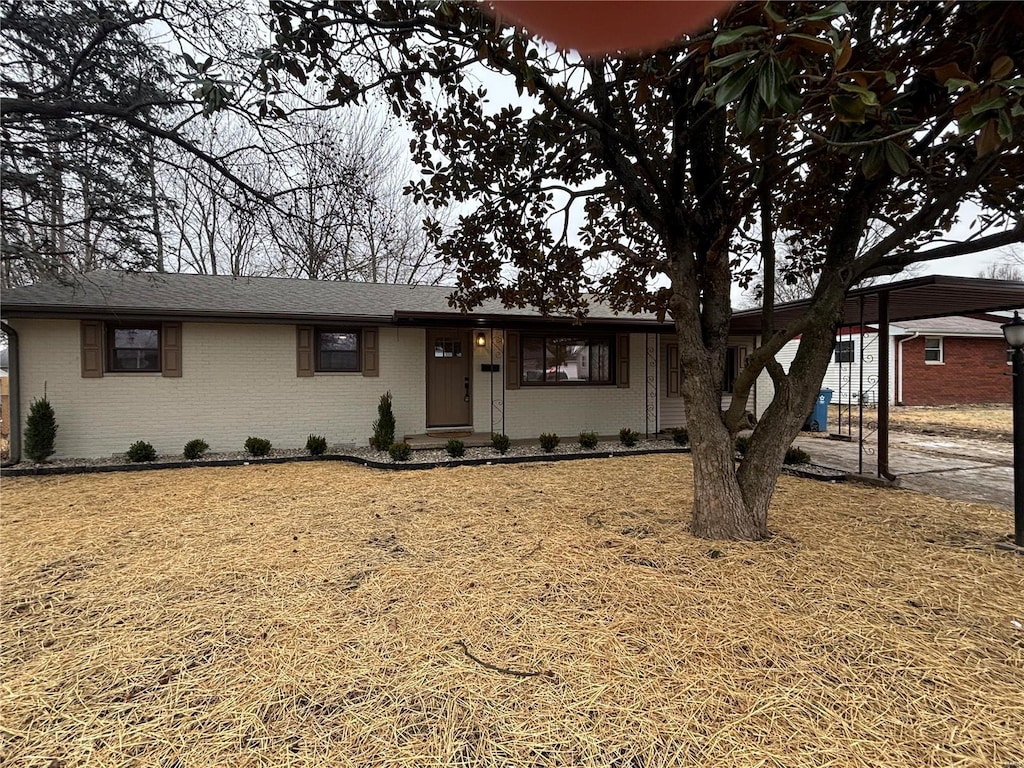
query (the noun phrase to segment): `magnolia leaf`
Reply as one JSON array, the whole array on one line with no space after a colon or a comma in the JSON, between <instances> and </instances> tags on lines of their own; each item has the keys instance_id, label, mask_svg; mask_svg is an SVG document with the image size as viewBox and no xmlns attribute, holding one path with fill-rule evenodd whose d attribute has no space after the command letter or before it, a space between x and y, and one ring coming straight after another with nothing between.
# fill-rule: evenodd
<instances>
[{"instance_id":1,"label":"magnolia leaf","mask_svg":"<svg viewBox=\"0 0 1024 768\"><path fill-rule=\"evenodd\" d=\"M862 160L862 171L865 178L870 179L878 175L885 165L885 160L884 151L881 147L876 145L871 147L865 154Z\"/></svg>"},{"instance_id":2,"label":"magnolia leaf","mask_svg":"<svg viewBox=\"0 0 1024 768\"><path fill-rule=\"evenodd\" d=\"M774 58L769 58L762 67L758 77L758 91L761 98L767 106L774 107L778 102L780 94L781 77L783 73Z\"/></svg>"},{"instance_id":3,"label":"magnolia leaf","mask_svg":"<svg viewBox=\"0 0 1024 768\"><path fill-rule=\"evenodd\" d=\"M832 19L849 13L849 9L844 2L839 2L817 12L804 17L808 20L813 21L823 21Z\"/></svg>"},{"instance_id":4,"label":"magnolia leaf","mask_svg":"<svg viewBox=\"0 0 1024 768\"><path fill-rule=\"evenodd\" d=\"M716 106L721 107L731 102L740 96L756 74L755 68L747 67L743 69L731 72L721 79L717 87L715 98Z\"/></svg>"},{"instance_id":5,"label":"magnolia leaf","mask_svg":"<svg viewBox=\"0 0 1024 768\"><path fill-rule=\"evenodd\" d=\"M866 106L858 96L839 94L830 97L829 102L837 118L842 122L864 123L866 114Z\"/></svg>"},{"instance_id":6,"label":"magnolia leaf","mask_svg":"<svg viewBox=\"0 0 1024 768\"><path fill-rule=\"evenodd\" d=\"M739 61L749 59L755 56L757 52L754 50L748 49L729 54L721 58L714 60L709 63L709 68L725 68Z\"/></svg>"},{"instance_id":7,"label":"magnolia leaf","mask_svg":"<svg viewBox=\"0 0 1024 768\"><path fill-rule=\"evenodd\" d=\"M968 82L972 82L970 77L961 70L958 63L951 62L937 67L933 70L937 81L941 84L947 85L949 80L954 80Z\"/></svg>"},{"instance_id":8,"label":"magnolia leaf","mask_svg":"<svg viewBox=\"0 0 1024 768\"><path fill-rule=\"evenodd\" d=\"M885 159L890 168L901 177L906 176L909 172L909 156L903 148L893 142L885 142L884 147Z\"/></svg>"},{"instance_id":9,"label":"magnolia leaf","mask_svg":"<svg viewBox=\"0 0 1024 768\"><path fill-rule=\"evenodd\" d=\"M970 111L974 116L990 110L1002 109L1008 102L1006 98L1002 97L998 97L976 105L972 106Z\"/></svg>"},{"instance_id":10,"label":"magnolia leaf","mask_svg":"<svg viewBox=\"0 0 1024 768\"><path fill-rule=\"evenodd\" d=\"M794 33L786 36L788 40L795 40L799 41L798 45L821 55L834 55L835 48L831 42L809 35L801 33Z\"/></svg>"},{"instance_id":11,"label":"magnolia leaf","mask_svg":"<svg viewBox=\"0 0 1024 768\"><path fill-rule=\"evenodd\" d=\"M736 107L736 122L742 136L748 136L756 131L762 117L763 103L757 96L755 89L751 88L740 99Z\"/></svg>"},{"instance_id":12,"label":"magnolia leaf","mask_svg":"<svg viewBox=\"0 0 1024 768\"><path fill-rule=\"evenodd\" d=\"M742 27L722 32L714 40L712 47L715 48L732 43L748 35L767 32L768 31L765 27L756 25L748 25Z\"/></svg>"},{"instance_id":13,"label":"magnolia leaf","mask_svg":"<svg viewBox=\"0 0 1024 768\"><path fill-rule=\"evenodd\" d=\"M1006 141L1011 141L1013 137L1013 125L1009 114L1004 110L998 113L997 121L998 123L998 131L1000 138Z\"/></svg>"},{"instance_id":14,"label":"magnolia leaf","mask_svg":"<svg viewBox=\"0 0 1024 768\"><path fill-rule=\"evenodd\" d=\"M962 136L973 133L984 126L989 121L989 117L983 113L979 115L967 115L958 121L958 134Z\"/></svg>"},{"instance_id":15,"label":"magnolia leaf","mask_svg":"<svg viewBox=\"0 0 1024 768\"><path fill-rule=\"evenodd\" d=\"M991 118L985 124L976 139L976 145L977 155L979 158L989 154L999 148L1002 142L998 132L997 120Z\"/></svg>"},{"instance_id":16,"label":"magnolia leaf","mask_svg":"<svg viewBox=\"0 0 1024 768\"><path fill-rule=\"evenodd\" d=\"M835 67L837 71L844 69L849 62L852 56L852 46L849 31L844 36L842 41L836 52Z\"/></svg>"},{"instance_id":17,"label":"magnolia leaf","mask_svg":"<svg viewBox=\"0 0 1024 768\"><path fill-rule=\"evenodd\" d=\"M945 81L945 85L947 88L947 93L951 93L963 87L967 87L973 90L977 88L977 84L970 80L952 78Z\"/></svg>"},{"instance_id":18,"label":"magnolia leaf","mask_svg":"<svg viewBox=\"0 0 1024 768\"><path fill-rule=\"evenodd\" d=\"M784 81L779 94L778 106L785 112L791 114L795 114L799 112L803 104L803 98L790 81Z\"/></svg>"},{"instance_id":19,"label":"magnolia leaf","mask_svg":"<svg viewBox=\"0 0 1024 768\"><path fill-rule=\"evenodd\" d=\"M990 79L995 80L1002 80L1013 71L1014 61L1009 56L1003 55L996 59L993 63L990 70Z\"/></svg>"}]
</instances>

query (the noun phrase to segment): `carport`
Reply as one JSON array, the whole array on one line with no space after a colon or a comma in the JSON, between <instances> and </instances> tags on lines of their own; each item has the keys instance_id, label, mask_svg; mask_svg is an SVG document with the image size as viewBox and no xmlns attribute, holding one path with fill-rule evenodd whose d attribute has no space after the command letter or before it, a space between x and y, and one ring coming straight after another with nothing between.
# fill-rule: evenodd
<instances>
[{"instance_id":1,"label":"carport","mask_svg":"<svg viewBox=\"0 0 1024 768\"><path fill-rule=\"evenodd\" d=\"M843 326L858 325L862 331L867 324L877 326L880 340L889 338L890 323L950 316L978 314L1024 308L1024 282L937 275L916 278L858 289L850 291L843 308ZM877 462L877 476L891 480L896 479L889 467L889 343L880 343L878 367L879 380ZM758 335L761 331L761 309L736 312L732 320L731 333L738 335ZM774 313L775 326L780 328L803 315L811 305L809 299L777 306ZM863 429L863 407L860 418Z\"/></svg>"}]
</instances>

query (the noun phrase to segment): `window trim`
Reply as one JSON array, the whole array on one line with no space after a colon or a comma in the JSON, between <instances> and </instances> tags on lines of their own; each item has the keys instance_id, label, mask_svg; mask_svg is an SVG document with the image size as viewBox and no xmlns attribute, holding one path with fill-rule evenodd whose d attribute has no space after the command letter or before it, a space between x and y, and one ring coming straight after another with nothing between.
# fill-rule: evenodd
<instances>
[{"instance_id":1,"label":"window trim","mask_svg":"<svg viewBox=\"0 0 1024 768\"><path fill-rule=\"evenodd\" d=\"M107 323L105 329L105 359L104 372L111 374L162 374L164 370L163 358L164 338L164 329L161 323ZM116 355L115 336L118 330L151 330L157 332L156 359L156 367L143 369L133 368L121 368L115 366Z\"/></svg>"},{"instance_id":2,"label":"window trim","mask_svg":"<svg viewBox=\"0 0 1024 768\"><path fill-rule=\"evenodd\" d=\"M924 361L926 365L943 365L945 362L944 338L940 336L924 336ZM929 351L934 351L937 349L939 356L937 360L932 360L928 359L928 355ZM932 340L937 341L939 346L930 348L927 343Z\"/></svg>"},{"instance_id":3,"label":"window trim","mask_svg":"<svg viewBox=\"0 0 1024 768\"><path fill-rule=\"evenodd\" d=\"M617 361L618 339L616 333L575 333L567 332L535 333L529 332L521 332L518 347L519 357L517 366L518 386L523 387L614 387L619 385L617 374ZM609 379L600 381L586 380L550 380L528 381L525 377L525 359L524 350L528 339L540 339L545 353L545 369L548 365L546 360L548 341L554 338L571 338L586 341L589 348L595 340L606 342L609 350L608 361Z\"/></svg>"},{"instance_id":4,"label":"window trim","mask_svg":"<svg viewBox=\"0 0 1024 768\"><path fill-rule=\"evenodd\" d=\"M364 363L363 359L364 343L362 329L350 327L322 326L316 326L313 330L313 372L317 374L363 374ZM356 367L352 369L325 368L321 367L321 351L320 342L322 334L350 334L354 336L356 341L355 357Z\"/></svg>"}]
</instances>

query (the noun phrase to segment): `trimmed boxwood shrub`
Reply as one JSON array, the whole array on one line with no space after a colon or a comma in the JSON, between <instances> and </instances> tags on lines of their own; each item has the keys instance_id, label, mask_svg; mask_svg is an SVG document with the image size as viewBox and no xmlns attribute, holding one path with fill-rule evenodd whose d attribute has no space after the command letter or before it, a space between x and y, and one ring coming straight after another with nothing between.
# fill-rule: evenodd
<instances>
[{"instance_id":1,"label":"trimmed boxwood shrub","mask_svg":"<svg viewBox=\"0 0 1024 768\"><path fill-rule=\"evenodd\" d=\"M320 435L310 434L308 437L306 445L306 449L310 455L317 456L323 455L327 449L327 441L325 437Z\"/></svg>"},{"instance_id":2,"label":"trimmed boxwood shrub","mask_svg":"<svg viewBox=\"0 0 1024 768\"><path fill-rule=\"evenodd\" d=\"M510 439L506 434L500 433L492 433L492 447L501 454L505 454L509 450L510 444Z\"/></svg>"},{"instance_id":3,"label":"trimmed boxwood shrub","mask_svg":"<svg viewBox=\"0 0 1024 768\"><path fill-rule=\"evenodd\" d=\"M255 457L264 456L270 453L272 446L271 441L263 438L250 436L246 440L244 446L246 451L251 455Z\"/></svg>"},{"instance_id":4,"label":"trimmed boxwood shrub","mask_svg":"<svg viewBox=\"0 0 1024 768\"><path fill-rule=\"evenodd\" d=\"M595 432L589 431L591 432L581 432L579 436L579 443L582 448L588 449L592 449L597 446L599 441L598 436Z\"/></svg>"},{"instance_id":5,"label":"trimmed boxwood shrub","mask_svg":"<svg viewBox=\"0 0 1024 768\"><path fill-rule=\"evenodd\" d=\"M194 439L187 442L183 449L184 458L188 460L196 460L202 458L203 454L209 450L209 446L203 439Z\"/></svg>"},{"instance_id":6,"label":"trimmed boxwood shrub","mask_svg":"<svg viewBox=\"0 0 1024 768\"><path fill-rule=\"evenodd\" d=\"M446 444L445 449L449 456L453 458L459 458L465 455L465 445L463 441L455 438L450 438Z\"/></svg>"},{"instance_id":7,"label":"trimmed boxwood shrub","mask_svg":"<svg viewBox=\"0 0 1024 768\"><path fill-rule=\"evenodd\" d=\"M540 446L544 452L553 453L560 441L560 439L556 433L542 433L539 437Z\"/></svg>"},{"instance_id":8,"label":"trimmed boxwood shrub","mask_svg":"<svg viewBox=\"0 0 1024 768\"><path fill-rule=\"evenodd\" d=\"M393 443L388 449L388 453L395 462L404 462L410 460L412 453L412 448L410 444L406 442L401 442L397 443Z\"/></svg>"},{"instance_id":9,"label":"trimmed boxwood shrub","mask_svg":"<svg viewBox=\"0 0 1024 768\"><path fill-rule=\"evenodd\" d=\"M792 446L787 451L784 458L784 464L790 465L795 464L809 464L811 459L810 454L798 447Z\"/></svg>"},{"instance_id":10,"label":"trimmed boxwood shrub","mask_svg":"<svg viewBox=\"0 0 1024 768\"><path fill-rule=\"evenodd\" d=\"M688 430L683 427L672 429L672 439L675 444L681 446L686 446L689 442Z\"/></svg>"},{"instance_id":11,"label":"trimmed boxwood shrub","mask_svg":"<svg viewBox=\"0 0 1024 768\"><path fill-rule=\"evenodd\" d=\"M637 445L639 441L639 433L629 428L621 428L619 435L620 442L627 447L633 447Z\"/></svg>"},{"instance_id":12,"label":"trimmed boxwood shrub","mask_svg":"<svg viewBox=\"0 0 1024 768\"><path fill-rule=\"evenodd\" d=\"M132 462L150 462L156 459L157 454L154 448L150 443L141 440L132 444L126 452L127 459Z\"/></svg>"},{"instance_id":13,"label":"trimmed boxwood shrub","mask_svg":"<svg viewBox=\"0 0 1024 768\"><path fill-rule=\"evenodd\" d=\"M27 419L24 437L24 452L29 459L36 463L42 463L55 452L55 437L58 429L53 408L45 396L43 398L34 400L31 405Z\"/></svg>"}]
</instances>

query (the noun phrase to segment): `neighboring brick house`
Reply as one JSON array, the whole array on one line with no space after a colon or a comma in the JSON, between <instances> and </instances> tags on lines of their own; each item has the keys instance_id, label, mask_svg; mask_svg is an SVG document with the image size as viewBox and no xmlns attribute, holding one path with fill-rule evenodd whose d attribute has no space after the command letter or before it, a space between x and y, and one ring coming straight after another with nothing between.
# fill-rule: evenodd
<instances>
[{"instance_id":1,"label":"neighboring brick house","mask_svg":"<svg viewBox=\"0 0 1024 768\"><path fill-rule=\"evenodd\" d=\"M904 321L892 327L896 373L894 394L896 402L907 406L926 405L931 406L982 403L1009 403L1011 399L1007 347L999 323L971 317L946 317L926 320Z\"/></svg>"},{"instance_id":2,"label":"neighboring brick house","mask_svg":"<svg viewBox=\"0 0 1024 768\"><path fill-rule=\"evenodd\" d=\"M449 287L351 283L289 279L99 271L83 276L70 285L42 283L4 291L3 319L18 336L18 390L22 423L31 401L46 392L58 418L57 456L90 457L124 452L134 440L149 440L160 453L176 454L190 438L204 438L214 451L239 450L247 436L258 435L283 448L301 447L310 433L324 434L331 445L367 445L381 393L392 392L398 435L504 432L513 438L535 438L542 432L557 432L566 440L584 430L615 436L623 426L651 433L685 423L673 326L652 316L619 315L596 302L584 323L491 303L468 315L448 306ZM748 336L730 348L730 373L737 372L753 339Z\"/></svg>"}]
</instances>

